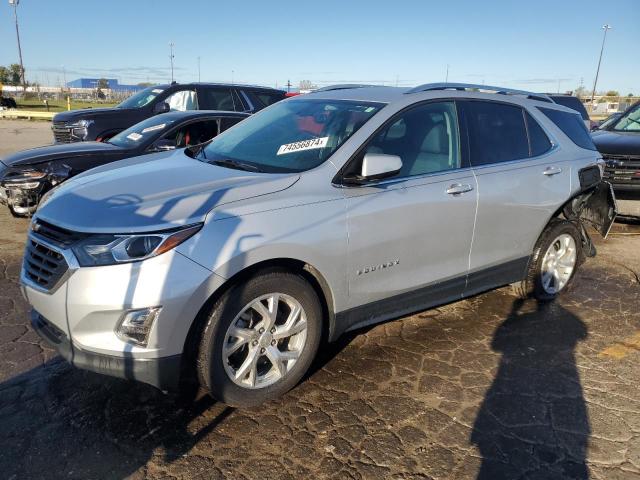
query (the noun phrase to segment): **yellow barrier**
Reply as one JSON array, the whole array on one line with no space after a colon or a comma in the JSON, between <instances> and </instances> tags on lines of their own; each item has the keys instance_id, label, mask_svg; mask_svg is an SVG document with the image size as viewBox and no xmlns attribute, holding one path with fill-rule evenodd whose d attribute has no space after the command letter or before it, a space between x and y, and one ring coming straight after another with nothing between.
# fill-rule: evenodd
<instances>
[{"instance_id":1,"label":"yellow barrier","mask_svg":"<svg viewBox=\"0 0 640 480\"><path fill-rule=\"evenodd\" d=\"M0 110L0 118L25 118L29 120L34 119L39 119L52 120L52 119L56 112L51 112L33 111L23 110L9 109L7 110Z\"/></svg>"}]
</instances>

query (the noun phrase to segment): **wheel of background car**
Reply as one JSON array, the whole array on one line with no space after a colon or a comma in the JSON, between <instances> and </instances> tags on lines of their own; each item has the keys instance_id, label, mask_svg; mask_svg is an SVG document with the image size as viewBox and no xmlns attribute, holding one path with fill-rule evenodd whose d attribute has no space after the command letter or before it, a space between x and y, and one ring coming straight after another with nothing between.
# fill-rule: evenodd
<instances>
[{"instance_id":1,"label":"wheel of background car","mask_svg":"<svg viewBox=\"0 0 640 480\"><path fill-rule=\"evenodd\" d=\"M517 295L523 298L532 296L541 301L549 301L554 299L560 294L567 290L571 283L577 270L584 259L582 248L581 235L576 225L566 220L553 219L545 229L536 244L528 266L527 275L523 281L514 284L514 290Z\"/></svg>"},{"instance_id":2,"label":"wheel of background car","mask_svg":"<svg viewBox=\"0 0 640 480\"><path fill-rule=\"evenodd\" d=\"M322 311L318 297L311 285L300 275L280 270L271 270L257 275L230 288L212 307L201 334L197 358L197 368L200 384L216 398L232 406L245 407L257 405L282 395L295 386L307 371L317 352L321 337L322 323Z\"/></svg>"}]
</instances>

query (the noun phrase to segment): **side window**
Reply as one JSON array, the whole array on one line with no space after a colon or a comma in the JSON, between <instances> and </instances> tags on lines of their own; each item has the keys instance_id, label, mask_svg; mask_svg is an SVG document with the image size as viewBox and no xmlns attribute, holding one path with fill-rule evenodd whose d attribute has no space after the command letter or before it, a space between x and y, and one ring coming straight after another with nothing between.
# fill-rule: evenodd
<instances>
[{"instance_id":1,"label":"side window","mask_svg":"<svg viewBox=\"0 0 640 480\"><path fill-rule=\"evenodd\" d=\"M229 117L227 118L222 118L220 121L220 132L222 132L233 126L245 118L243 117L239 118Z\"/></svg>"},{"instance_id":2,"label":"side window","mask_svg":"<svg viewBox=\"0 0 640 480\"><path fill-rule=\"evenodd\" d=\"M257 91L253 92L254 96L258 98L261 103L266 107L271 105L285 98L283 94L277 93L263 92Z\"/></svg>"},{"instance_id":3,"label":"side window","mask_svg":"<svg viewBox=\"0 0 640 480\"><path fill-rule=\"evenodd\" d=\"M552 145L546 134L535 119L527 112L525 112L528 133L530 145L530 153L532 157L541 155L551 149Z\"/></svg>"},{"instance_id":4,"label":"side window","mask_svg":"<svg viewBox=\"0 0 640 480\"><path fill-rule=\"evenodd\" d=\"M235 111L235 107L231 89L209 88L205 88L203 91L202 105L211 110Z\"/></svg>"},{"instance_id":5,"label":"side window","mask_svg":"<svg viewBox=\"0 0 640 480\"><path fill-rule=\"evenodd\" d=\"M380 132L372 139L365 149L365 153L382 153L400 156L403 163L399 176L405 177L426 174L460 168L459 134L455 102L442 102L440 103L428 103L415 107L395 118Z\"/></svg>"},{"instance_id":6,"label":"side window","mask_svg":"<svg viewBox=\"0 0 640 480\"><path fill-rule=\"evenodd\" d=\"M566 135L579 147L595 151L596 149L582 119L579 114L575 114L552 109L538 107L541 112L546 116Z\"/></svg>"},{"instance_id":7,"label":"side window","mask_svg":"<svg viewBox=\"0 0 640 480\"><path fill-rule=\"evenodd\" d=\"M529 142L522 108L517 106L494 102L474 101L466 101L464 106L469 134L470 163L475 166L529 158Z\"/></svg>"},{"instance_id":8,"label":"side window","mask_svg":"<svg viewBox=\"0 0 640 480\"><path fill-rule=\"evenodd\" d=\"M181 90L174 93L170 95L165 99L165 103L169 104L171 111L178 111L197 110L198 108L195 90Z\"/></svg>"},{"instance_id":9,"label":"side window","mask_svg":"<svg viewBox=\"0 0 640 480\"><path fill-rule=\"evenodd\" d=\"M219 120L206 120L194 122L184 125L162 137L159 142L162 144L170 144L175 145L175 148L182 148L197 145L205 142L215 137L219 131Z\"/></svg>"}]
</instances>

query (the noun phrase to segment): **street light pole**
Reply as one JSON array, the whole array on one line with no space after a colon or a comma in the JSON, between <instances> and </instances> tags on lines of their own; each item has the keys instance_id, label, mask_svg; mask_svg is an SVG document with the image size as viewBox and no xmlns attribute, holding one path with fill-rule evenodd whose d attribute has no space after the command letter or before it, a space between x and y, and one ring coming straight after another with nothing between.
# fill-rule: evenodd
<instances>
[{"instance_id":1,"label":"street light pole","mask_svg":"<svg viewBox=\"0 0 640 480\"><path fill-rule=\"evenodd\" d=\"M21 78L23 89L23 95L26 94L26 88L25 73L23 63L20 40L19 31L17 12L17 7L19 3L19 0L9 0L9 5L13 6L14 12L14 16L16 32L18 49L20 66L21 72Z\"/></svg>"},{"instance_id":2,"label":"street light pole","mask_svg":"<svg viewBox=\"0 0 640 480\"><path fill-rule=\"evenodd\" d=\"M591 101L591 112L593 112L594 104L594 100L595 94L601 63L604 48L606 39L607 31L612 28L609 24L606 24L601 27L604 31L603 39L597 69L592 92Z\"/></svg>"},{"instance_id":3,"label":"street light pole","mask_svg":"<svg viewBox=\"0 0 640 480\"><path fill-rule=\"evenodd\" d=\"M201 80L201 76L200 61L201 57L199 56L197 57L198 67L198 82L202 81Z\"/></svg>"},{"instance_id":4,"label":"street light pole","mask_svg":"<svg viewBox=\"0 0 640 480\"><path fill-rule=\"evenodd\" d=\"M173 83L174 79L174 56L173 49L175 45L173 42L171 42L169 43L170 49L170 53L171 73L171 83Z\"/></svg>"}]
</instances>

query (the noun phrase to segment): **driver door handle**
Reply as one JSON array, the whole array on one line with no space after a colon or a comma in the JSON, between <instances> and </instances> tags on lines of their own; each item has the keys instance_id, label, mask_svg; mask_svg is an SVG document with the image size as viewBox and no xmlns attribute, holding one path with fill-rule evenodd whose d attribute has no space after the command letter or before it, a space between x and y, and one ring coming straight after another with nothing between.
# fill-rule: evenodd
<instances>
[{"instance_id":1,"label":"driver door handle","mask_svg":"<svg viewBox=\"0 0 640 480\"><path fill-rule=\"evenodd\" d=\"M550 166L543 171L543 173L544 175L549 176L555 175L561 173L562 171L562 169L558 167Z\"/></svg>"},{"instance_id":2,"label":"driver door handle","mask_svg":"<svg viewBox=\"0 0 640 480\"><path fill-rule=\"evenodd\" d=\"M473 190L473 186L468 184L452 184L447 188L446 193L450 195L457 195L468 192Z\"/></svg>"}]
</instances>

